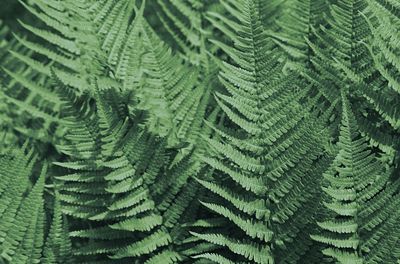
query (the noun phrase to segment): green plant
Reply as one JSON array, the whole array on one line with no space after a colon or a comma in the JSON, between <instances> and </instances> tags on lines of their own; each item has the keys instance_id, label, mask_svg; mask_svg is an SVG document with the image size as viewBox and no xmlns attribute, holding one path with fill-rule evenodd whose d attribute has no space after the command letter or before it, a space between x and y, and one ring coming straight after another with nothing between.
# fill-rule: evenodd
<instances>
[{"instance_id":1,"label":"green plant","mask_svg":"<svg viewBox=\"0 0 400 264\"><path fill-rule=\"evenodd\" d=\"M400 135L398 30L400 26L400 5L394 0L273 0L221 0L217 1L181 0L29 0L12 5L22 20L1 16L7 22L0 24L0 78L0 263L134 263L138 264L209 263L259 263L263 264L310 263L397 263L400 257L399 208Z\"/></svg>"},{"instance_id":2,"label":"green plant","mask_svg":"<svg viewBox=\"0 0 400 264\"><path fill-rule=\"evenodd\" d=\"M343 112L338 145L339 151L331 166L324 175L327 185L322 187L329 199L324 202L325 207L331 211L326 220L318 223L324 233L320 235L313 235L312 238L328 245L323 253L334 258L341 263L395 263L397 253L387 255L387 252L392 252L398 245L397 233L389 231L393 229L393 224L397 221L399 212L398 200L396 192L399 184L398 180L393 182L389 179L390 171L381 164L367 147L365 138L361 137L353 114L346 95L342 92Z\"/></svg>"}]
</instances>

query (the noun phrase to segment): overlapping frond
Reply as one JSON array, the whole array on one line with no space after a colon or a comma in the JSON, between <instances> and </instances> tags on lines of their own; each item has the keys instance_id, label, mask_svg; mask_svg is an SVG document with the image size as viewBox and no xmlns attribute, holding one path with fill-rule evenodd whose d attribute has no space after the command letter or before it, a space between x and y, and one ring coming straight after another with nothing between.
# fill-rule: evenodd
<instances>
[{"instance_id":1,"label":"overlapping frond","mask_svg":"<svg viewBox=\"0 0 400 264\"><path fill-rule=\"evenodd\" d=\"M216 128L216 138L205 138L214 155L202 158L206 163L217 171L213 179L214 183L201 181L202 185L221 198L220 203L202 202L208 209L227 219L227 227L214 233L202 235L195 233L198 237L223 248L227 247L233 253L232 257L226 253L221 256L203 255L207 258L238 260L236 255L242 255L241 259L258 263L271 263L275 261L282 263L291 263L298 260L311 243L303 230L312 216L304 214L308 206L314 206L312 201L317 194L318 178L327 161L318 160L322 148L317 138L321 138L322 123L315 122L314 115L307 115L304 109L311 111L315 98L305 102L305 109L301 103L308 91L306 87L300 93L295 75L285 77L282 72L285 63L279 56L271 39L267 38L260 19L259 1L224 1L223 5L236 20L223 19L217 14L209 14L216 27L232 40L234 47L218 41L212 41L231 58L221 65L220 80L229 95L217 92L214 98L226 116L225 124L233 124L237 130L224 132L224 128ZM260 249L253 245L263 245ZM300 189L300 181L304 184Z\"/></svg>"},{"instance_id":2,"label":"overlapping frond","mask_svg":"<svg viewBox=\"0 0 400 264\"><path fill-rule=\"evenodd\" d=\"M317 223L324 232L320 235L313 235L312 238L327 245L323 253L341 263L381 263L385 259L385 263L392 263L396 258L396 254L390 254L395 247L398 240L398 232L387 233L388 229L392 228L394 223L400 221L396 191L398 183L390 183L390 172L385 169L368 148L365 138L361 136L346 95L342 92L343 108L342 121L338 146L339 152L332 164L325 174L326 184L323 189L328 197L324 204L331 212L324 221ZM389 215L387 210L392 210Z\"/></svg>"},{"instance_id":3,"label":"overlapping frond","mask_svg":"<svg viewBox=\"0 0 400 264\"><path fill-rule=\"evenodd\" d=\"M148 159L152 156L144 156L144 151L151 149L155 151L157 143L147 135L139 131L133 133L132 126L128 120L123 121L110 112L109 105L101 102L97 98L96 111L91 113L92 124L87 124L82 116L71 116L70 118L77 119L70 128L68 138L72 142L62 147L63 151L71 157L69 161L58 165L68 169L71 173L57 178L62 181L60 198L64 205L62 210L67 214L91 222L96 226L91 229L73 231L71 236L81 238L88 238L92 241L77 251L77 255L85 256L105 254L117 258L140 256L156 249L151 245L146 245L143 239L143 251L132 252L129 245L141 242L140 236L134 236L135 232L145 233L153 229L161 224L161 219L155 210L155 203L150 199L147 184L153 181L163 163L162 153L155 153L153 163ZM153 167L151 171L145 172L149 163L158 167ZM129 135L129 142L123 141ZM144 177L143 173L148 177Z\"/></svg>"},{"instance_id":4,"label":"overlapping frond","mask_svg":"<svg viewBox=\"0 0 400 264\"><path fill-rule=\"evenodd\" d=\"M396 48L399 39L398 30L400 19L399 12L400 8L397 2L391 1L367 1L369 5L368 9L372 14L368 19L369 27L372 33L372 37L368 47L374 62L374 66L379 72L383 80L379 85L378 89L374 88L366 89L363 95L367 100L371 106L381 117L385 121L388 131L394 131L384 138L378 136L373 138L382 139L384 145L388 146L392 145L397 150L399 142L396 140L399 130L399 106L400 94L398 77L400 69L398 61L400 56ZM375 133L370 129L369 134ZM392 142L388 142L392 139Z\"/></svg>"},{"instance_id":5,"label":"overlapping frond","mask_svg":"<svg viewBox=\"0 0 400 264\"><path fill-rule=\"evenodd\" d=\"M398 34L400 5L394 0L114 0L21 0L21 12L27 12L18 27L8 20L15 34L0 24L0 198L0 263L120 263L153 264L258 263L271 264L372 263L394 263L400 259L399 206L399 135Z\"/></svg>"},{"instance_id":6,"label":"overlapping frond","mask_svg":"<svg viewBox=\"0 0 400 264\"><path fill-rule=\"evenodd\" d=\"M24 53L15 50L11 52L16 61L20 61L23 66L19 71L6 69L12 80L6 85L3 96L7 102L15 107L13 114L22 120L20 131L28 136L45 141L57 141L55 137L61 137L62 133L56 131L60 123L60 110L61 102L55 91L51 76L53 73L77 94L85 93L90 95L94 92L89 89L92 75L100 71L105 72L110 70L108 65L114 65L120 77L125 68L124 62L128 60L129 44L122 45L129 36L126 32L134 14L135 1L120 1L118 5L113 1L84 2L68 1L63 2L38 0L31 3L22 3L28 11L45 25L40 29L20 21L20 23L32 37L31 39L15 35L18 42L29 51ZM117 14L123 14L120 19L116 19ZM42 42L30 40L35 38ZM34 123L33 128L28 125Z\"/></svg>"},{"instance_id":7,"label":"overlapping frond","mask_svg":"<svg viewBox=\"0 0 400 264\"><path fill-rule=\"evenodd\" d=\"M313 37L314 32L312 28L318 28L321 24L324 12L326 12L328 6L327 1L323 0L295 0L285 2L286 9L284 9L282 17L279 17L276 22L280 29L277 31L271 31L270 34L276 41L279 46L286 52L293 61L303 64L309 62L311 53L307 40L310 41ZM305 65L299 65L303 67Z\"/></svg>"},{"instance_id":8,"label":"overlapping frond","mask_svg":"<svg viewBox=\"0 0 400 264\"><path fill-rule=\"evenodd\" d=\"M46 173L46 164L43 168L41 172L36 172L35 166L37 162L36 158L31 150L28 154L26 148L6 152L1 154L1 159L0 196L2 201L0 210L0 260L10 263L38 263L43 260L46 263L73 263L73 259L70 251L70 243L67 234L67 230L58 228L66 223L61 220L60 209L55 206L55 212L52 223L50 226L50 235L47 235L45 222L46 218L44 211L44 188ZM34 177L35 183L31 189L30 182L31 174L41 173L39 177ZM44 258L51 255L52 259ZM51 247L48 243L52 243Z\"/></svg>"},{"instance_id":9,"label":"overlapping frond","mask_svg":"<svg viewBox=\"0 0 400 264\"><path fill-rule=\"evenodd\" d=\"M86 107L68 119L70 126L67 139L71 142L60 147L71 159L67 162L56 164L69 170L68 174L57 178L62 182L60 199L62 200L64 213L91 223L95 227L73 231L71 236L82 239L91 239L89 243L76 252L84 261L93 258L100 259L108 256L111 262L119 263L125 259L140 259L147 263L157 263L161 255L174 253L171 246L178 239L171 233L195 194L193 185L185 186L190 176L198 174L199 164L183 161L173 168L168 170L167 163L170 159L166 152L166 139L158 137L143 128L139 115L132 121L128 116L128 112L125 108L125 119L115 114L113 103L119 101L110 87L99 91L96 101L96 109L87 111ZM179 253L175 253L171 259L181 259ZM86 118L90 118L93 122L87 125Z\"/></svg>"},{"instance_id":10,"label":"overlapping frond","mask_svg":"<svg viewBox=\"0 0 400 264\"><path fill-rule=\"evenodd\" d=\"M32 122L32 128L28 130L26 125L29 119L27 116L21 116L21 112L16 106L19 102L14 100L14 98L26 98L26 92L20 82L26 83L26 78L34 77L33 71L21 62L14 59L13 52L29 57L30 56L30 52L14 38L8 28L1 23L1 33L2 42L0 50L1 70L1 74L2 78L1 83L1 95L2 107L1 111L2 129L9 131L9 135L21 133L28 137L35 138L40 137L43 131L40 122ZM38 99L33 96L28 100L33 101Z\"/></svg>"},{"instance_id":11,"label":"overlapping frond","mask_svg":"<svg viewBox=\"0 0 400 264\"><path fill-rule=\"evenodd\" d=\"M355 115L360 128L371 140L377 146L384 151L393 155L394 150L398 144L396 128L397 112L396 107L399 96L387 86L387 82L377 70L376 63L371 49L368 44L371 40L380 42L373 30L378 20L372 15L371 10L366 1L339 1L330 5L330 9L326 16L326 24L314 29L315 35L314 40L308 42L314 53L312 60L315 69L306 69L306 74L322 93L327 100L331 102L337 99L341 89L351 89L351 100L356 106ZM380 15L381 19L385 16Z\"/></svg>"},{"instance_id":12,"label":"overlapping frond","mask_svg":"<svg viewBox=\"0 0 400 264\"><path fill-rule=\"evenodd\" d=\"M153 31L148 24L144 24L142 29L143 39L143 51L142 60L143 74L138 88L136 88L136 100L138 100L138 108L146 111L150 114L149 121L149 130L157 133L161 136L165 136L169 134L170 141L176 144L178 139L182 140L188 137L188 133L189 129L195 120L195 115L199 107L204 92L204 88L199 86L197 81L198 75L197 70L189 65L185 65L180 59L171 53L171 49L166 46Z\"/></svg>"},{"instance_id":13,"label":"overlapping frond","mask_svg":"<svg viewBox=\"0 0 400 264\"><path fill-rule=\"evenodd\" d=\"M176 0L170 0L164 1L159 0L155 1L149 1L150 10L157 12L157 18L148 21L153 25L163 29L159 32L163 34L164 40L172 45L181 52L181 56L185 61L195 65L201 65L202 54L205 44L204 33L206 29L204 22L204 16L207 10L211 10L218 6L219 2L205 0L207 1L192 0L188 1Z\"/></svg>"}]
</instances>

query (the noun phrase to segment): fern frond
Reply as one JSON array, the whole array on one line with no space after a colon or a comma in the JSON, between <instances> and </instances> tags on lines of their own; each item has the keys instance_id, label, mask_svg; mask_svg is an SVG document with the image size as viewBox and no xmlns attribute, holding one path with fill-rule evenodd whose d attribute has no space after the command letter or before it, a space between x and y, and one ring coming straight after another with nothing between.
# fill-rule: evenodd
<instances>
[{"instance_id":1,"label":"fern frond","mask_svg":"<svg viewBox=\"0 0 400 264\"><path fill-rule=\"evenodd\" d=\"M322 22L323 15L326 11L328 7L327 1L321 0L294 0L284 4L286 8L282 11L283 15L277 19L277 24L281 30L277 31L271 31L270 34L281 48L288 54L292 61L299 63L303 68L305 65L301 65L310 61L312 55L306 40L313 38L313 28L317 28Z\"/></svg>"},{"instance_id":2,"label":"fern frond","mask_svg":"<svg viewBox=\"0 0 400 264\"><path fill-rule=\"evenodd\" d=\"M306 216L300 212L308 206L314 206L313 199L319 194L315 190L321 170L327 163L321 159L321 165L316 165L322 147L320 129L324 124L316 122L314 114L309 115L318 97L304 100L309 92L309 87L304 88L301 92L295 91L298 83L295 75L285 77L283 71L285 63L276 49L272 40L268 38L260 19L260 1L222 1L224 6L234 19L230 20L216 13L209 13L210 21L232 41L232 46L219 41L212 41L229 57L229 61L222 62L219 78L229 95L217 92L215 98L217 103L226 116L224 123L235 128L235 132L218 132L222 129L215 129L220 137L205 138L211 151L212 157L202 157L203 161L216 170L213 183L200 180L201 184L212 192L223 198L218 204L204 201L204 205L218 215L226 218L227 226L237 232L238 242L232 241L232 246L213 239L205 239L209 242L233 250L235 244L246 239L265 246L270 255L267 261L287 258L286 245L296 247L295 253L288 258L299 259L304 249L311 245L308 236L300 231L312 219L311 215ZM227 230L217 230L212 234L225 240ZM242 260L251 260L249 252ZM299 187L301 182L307 182L306 186ZM237 144L244 140L248 145ZM272 244L275 249L268 249ZM300 105L304 101L305 108Z\"/></svg>"},{"instance_id":3,"label":"fern frond","mask_svg":"<svg viewBox=\"0 0 400 264\"><path fill-rule=\"evenodd\" d=\"M24 196L27 186L26 181L29 179L22 173L25 169L25 173L32 173L32 166L23 162L36 162L30 160L29 155L24 158L24 149L15 157L21 162L14 165L23 166L22 171L18 171L18 167L14 167L9 173L19 173L23 178L15 177L20 181L14 182L10 182L12 189L15 184L22 187L17 188L13 194L14 198L8 206L2 210L1 215L1 244L0 242L1 257L9 262L26 263L29 261L39 262L41 257L44 240L44 219L43 196L44 180L46 173L46 166L44 166L39 178L32 189L26 197ZM4 206L6 201L7 196L1 198ZM11 180L7 178L3 180Z\"/></svg>"},{"instance_id":4,"label":"fern frond","mask_svg":"<svg viewBox=\"0 0 400 264\"><path fill-rule=\"evenodd\" d=\"M340 150L325 177L327 181L327 187L323 187L331 202L324 205L329 209L333 211L333 215L318 224L325 233L320 235L311 235L313 239L328 245L322 252L326 255L331 257L342 263L370 263L369 260L374 259L386 249L388 253L393 245L392 236L383 239L384 229L391 227L390 221L383 223L388 216L385 212L390 206L395 206L391 201L395 196L393 190L397 188L397 184L389 183L388 173L382 165L368 149L365 138L361 137L355 118L345 93L342 92L343 111L342 120L338 145ZM377 253L372 250L372 242L382 239L379 247L382 251ZM398 221L398 210L394 210L392 221ZM384 201L391 205L384 207Z\"/></svg>"},{"instance_id":5,"label":"fern frond","mask_svg":"<svg viewBox=\"0 0 400 264\"><path fill-rule=\"evenodd\" d=\"M54 204L53 208L53 212L54 212L50 230L45 242L43 252L42 262L47 264L58 263L74 263L74 258L72 255L72 246L68 232L68 228L66 218L62 215L61 210L61 205L59 199L58 192L56 192Z\"/></svg>"}]
</instances>

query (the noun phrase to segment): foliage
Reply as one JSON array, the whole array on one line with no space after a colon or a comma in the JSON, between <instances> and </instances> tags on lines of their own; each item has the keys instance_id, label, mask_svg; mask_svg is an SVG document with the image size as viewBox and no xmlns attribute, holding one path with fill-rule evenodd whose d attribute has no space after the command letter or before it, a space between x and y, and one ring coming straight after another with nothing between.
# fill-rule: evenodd
<instances>
[{"instance_id":1,"label":"foliage","mask_svg":"<svg viewBox=\"0 0 400 264\"><path fill-rule=\"evenodd\" d=\"M400 55L399 50L400 6L396 0L139 0L28 0L19 2L6 0L6 9L14 12L0 12L0 109L0 263L131 263L142 264L203 263L318 264L397 263L400 258L400 207L399 203L400 165Z\"/></svg>"},{"instance_id":2,"label":"foliage","mask_svg":"<svg viewBox=\"0 0 400 264\"><path fill-rule=\"evenodd\" d=\"M322 187L328 198L323 205L332 212L325 221L317 223L326 233L319 235L313 235L312 238L328 245L323 253L334 258L341 263L394 263L398 256L394 249L398 247L398 241L396 232L388 233L395 226L392 226L399 214L398 200L396 192L399 182L390 180L390 171L382 165L368 148L364 137L360 137L355 119L346 96L342 92L343 112L338 145L339 151L331 166L324 175L327 185ZM386 252L394 252L387 255Z\"/></svg>"}]
</instances>

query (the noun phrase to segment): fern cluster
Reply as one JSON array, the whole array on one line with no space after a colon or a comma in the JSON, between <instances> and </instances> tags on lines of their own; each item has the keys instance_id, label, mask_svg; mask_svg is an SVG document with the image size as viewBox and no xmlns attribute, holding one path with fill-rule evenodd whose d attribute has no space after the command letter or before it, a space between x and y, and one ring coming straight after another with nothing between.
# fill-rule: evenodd
<instances>
[{"instance_id":1,"label":"fern cluster","mask_svg":"<svg viewBox=\"0 0 400 264\"><path fill-rule=\"evenodd\" d=\"M12 9L21 11L12 18L1 13L0 32L0 263L124 263L147 264L209 263L308 264L332 263L351 264L400 264L400 61L400 4L395 0L47 0L22 0L9 5Z\"/></svg>"}]
</instances>

